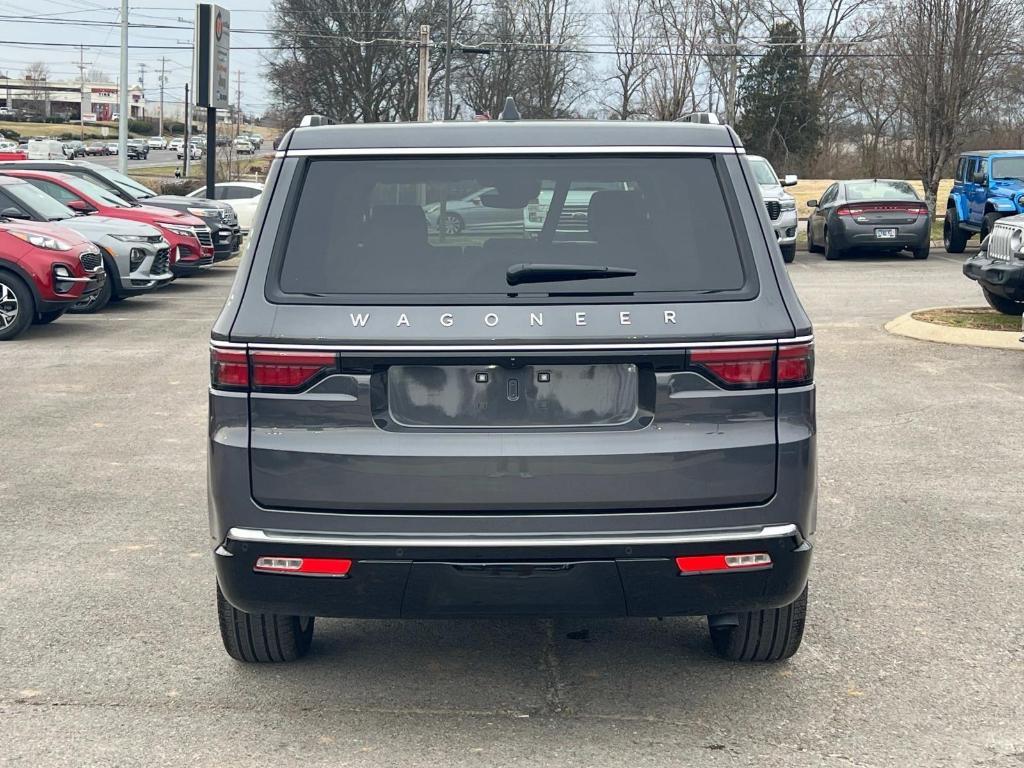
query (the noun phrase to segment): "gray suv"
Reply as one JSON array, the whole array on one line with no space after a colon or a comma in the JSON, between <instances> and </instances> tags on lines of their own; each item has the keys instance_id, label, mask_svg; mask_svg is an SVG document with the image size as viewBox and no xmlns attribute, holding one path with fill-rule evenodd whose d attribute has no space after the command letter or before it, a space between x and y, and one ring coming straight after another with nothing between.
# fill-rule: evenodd
<instances>
[{"instance_id":1,"label":"gray suv","mask_svg":"<svg viewBox=\"0 0 1024 768\"><path fill-rule=\"evenodd\" d=\"M816 509L815 399L812 328L784 268L757 185L735 133L725 126L676 123L492 122L301 127L284 136L276 154L248 249L212 334L209 434L209 508L221 634L229 655L244 662L277 662L302 657L310 647L315 617L630 616L706 615L714 648L729 659L775 661L794 654L802 638ZM539 232L455 232L433 226L424 215L481 189L480 206L526 213L550 189ZM578 228L559 227L565 201L578 189L592 190Z\"/></svg>"}]
</instances>

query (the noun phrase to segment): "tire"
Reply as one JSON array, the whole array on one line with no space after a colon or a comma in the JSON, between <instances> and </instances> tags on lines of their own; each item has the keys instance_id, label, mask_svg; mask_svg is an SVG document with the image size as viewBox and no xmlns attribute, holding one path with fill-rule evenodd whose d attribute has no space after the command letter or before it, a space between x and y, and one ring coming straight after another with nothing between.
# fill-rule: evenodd
<instances>
[{"instance_id":1,"label":"tire","mask_svg":"<svg viewBox=\"0 0 1024 768\"><path fill-rule=\"evenodd\" d=\"M304 657L310 648L314 626L314 617L303 617L274 614L252 614L236 609L227 600L217 585L217 604L220 633L226 652L235 660L248 663L276 663L293 661Z\"/></svg>"},{"instance_id":2,"label":"tire","mask_svg":"<svg viewBox=\"0 0 1024 768\"><path fill-rule=\"evenodd\" d=\"M994 224L1004 215L994 212L989 212L984 217L979 237L979 241L983 241L992 231Z\"/></svg>"},{"instance_id":3,"label":"tire","mask_svg":"<svg viewBox=\"0 0 1024 768\"><path fill-rule=\"evenodd\" d=\"M757 610L739 614L739 625L709 628L712 644L717 654L729 660L742 661L774 662L789 658L794 655L800 646L804 630L808 598L807 586L794 602L780 608Z\"/></svg>"},{"instance_id":4,"label":"tire","mask_svg":"<svg viewBox=\"0 0 1024 768\"><path fill-rule=\"evenodd\" d=\"M58 319L68 312L68 309L64 308L64 309L38 313L34 322L38 325L46 325L51 323Z\"/></svg>"},{"instance_id":5,"label":"tire","mask_svg":"<svg viewBox=\"0 0 1024 768\"><path fill-rule=\"evenodd\" d=\"M925 240L921 245L911 249L912 258L916 260L923 260L928 259L930 252L930 241Z\"/></svg>"},{"instance_id":6,"label":"tire","mask_svg":"<svg viewBox=\"0 0 1024 768\"><path fill-rule=\"evenodd\" d=\"M792 263L795 261L796 253L796 244L782 245L780 248L783 259L785 263Z\"/></svg>"},{"instance_id":7,"label":"tire","mask_svg":"<svg viewBox=\"0 0 1024 768\"><path fill-rule=\"evenodd\" d=\"M807 233L808 251L811 253L822 253L822 248L815 243L813 236L813 229L809 220L808 222L807 227Z\"/></svg>"},{"instance_id":8,"label":"tire","mask_svg":"<svg viewBox=\"0 0 1024 768\"><path fill-rule=\"evenodd\" d=\"M27 285L17 276L10 272L0 270L0 342L15 338L27 329L32 323L35 317L35 306L33 294Z\"/></svg>"},{"instance_id":9,"label":"tire","mask_svg":"<svg viewBox=\"0 0 1024 768\"><path fill-rule=\"evenodd\" d=\"M465 228L465 223L463 219L459 214L450 212L446 214L446 220L442 225L443 230L445 235L459 235Z\"/></svg>"},{"instance_id":10,"label":"tire","mask_svg":"<svg viewBox=\"0 0 1024 768\"><path fill-rule=\"evenodd\" d=\"M969 235L959 227L959 220L955 208L947 208L943 226L943 241L946 252L952 254L959 254L964 252Z\"/></svg>"},{"instance_id":11,"label":"tire","mask_svg":"<svg viewBox=\"0 0 1024 768\"><path fill-rule=\"evenodd\" d=\"M1024 315L1024 302L1012 300L995 294L983 287L982 289L986 300L990 307L1005 315L1012 316L1020 316Z\"/></svg>"},{"instance_id":12,"label":"tire","mask_svg":"<svg viewBox=\"0 0 1024 768\"><path fill-rule=\"evenodd\" d=\"M99 311L106 307L112 297L112 276L108 272L108 276L100 290L94 293L89 297L73 305L68 311L73 314L91 314Z\"/></svg>"},{"instance_id":13,"label":"tire","mask_svg":"<svg viewBox=\"0 0 1024 768\"><path fill-rule=\"evenodd\" d=\"M830 237L827 229L824 230L824 247L823 249L826 260L838 260L842 258L844 254L843 250L833 245L832 238Z\"/></svg>"}]
</instances>

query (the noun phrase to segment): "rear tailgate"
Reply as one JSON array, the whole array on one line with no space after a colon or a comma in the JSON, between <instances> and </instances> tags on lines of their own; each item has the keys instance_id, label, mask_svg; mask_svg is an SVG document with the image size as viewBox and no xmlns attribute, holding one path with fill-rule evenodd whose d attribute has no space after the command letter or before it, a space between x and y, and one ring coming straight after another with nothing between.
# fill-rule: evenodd
<instances>
[{"instance_id":1,"label":"rear tailgate","mask_svg":"<svg viewBox=\"0 0 1024 768\"><path fill-rule=\"evenodd\" d=\"M776 389L771 385L731 389L705 367L755 366L777 354L771 345L633 351L595 351L565 356L518 354L420 356L396 360L395 355L331 354L319 361L326 366L297 391L255 391L251 396L251 460L253 497L269 507L348 511L431 511L663 509L754 504L768 500L775 492L776 440ZM289 364L276 353L253 356L254 378L281 381L274 368Z\"/></svg>"}]
</instances>

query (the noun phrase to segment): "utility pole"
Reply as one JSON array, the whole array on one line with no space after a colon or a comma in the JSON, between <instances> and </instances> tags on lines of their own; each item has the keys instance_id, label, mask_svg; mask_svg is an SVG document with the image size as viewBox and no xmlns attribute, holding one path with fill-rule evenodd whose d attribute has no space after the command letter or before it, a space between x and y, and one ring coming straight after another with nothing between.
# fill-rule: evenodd
<instances>
[{"instance_id":1,"label":"utility pole","mask_svg":"<svg viewBox=\"0 0 1024 768\"><path fill-rule=\"evenodd\" d=\"M84 45L80 45L80 58L78 66L80 71L80 140L84 140L84 116L85 94L85 82Z\"/></svg>"},{"instance_id":2,"label":"utility pole","mask_svg":"<svg viewBox=\"0 0 1024 768\"><path fill-rule=\"evenodd\" d=\"M446 38L444 65L444 119L447 120L451 118L451 63L452 27L453 0L448 0L447 7Z\"/></svg>"},{"instance_id":3,"label":"utility pole","mask_svg":"<svg viewBox=\"0 0 1024 768\"><path fill-rule=\"evenodd\" d=\"M121 0L121 47L119 99L118 148L118 167L122 174L127 173L127 165L128 115L129 104L128 93L128 0Z\"/></svg>"},{"instance_id":4,"label":"utility pole","mask_svg":"<svg viewBox=\"0 0 1024 768\"><path fill-rule=\"evenodd\" d=\"M166 80L165 72L166 62L166 57L161 57L161 71L159 81L160 95L160 99L158 131L158 136L163 137L164 100L164 92Z\"/></svg>"},{"instance_id":5,"label":"utility pole","mask_svg":"<svg viewBox=\"0 0 1024 768\"><path fill-rule=\"evenodd\" d=\"M242 112L241 97L242 93L241 88L241 69L236 70L236 117L235 138L237 138L239 134L242 121Z\"/></svg>"},{"instance_id":6,"label":"utility pole","mask_svg":"<svg viewBox=\"0 0 1024 768\"><path fill-rule=\"evenodd\" d=\"M420 25L418 76L417 103L417 121L428 121L427 107L429 66L429 45L430 25Z\"/></svg>"}]
</instances>

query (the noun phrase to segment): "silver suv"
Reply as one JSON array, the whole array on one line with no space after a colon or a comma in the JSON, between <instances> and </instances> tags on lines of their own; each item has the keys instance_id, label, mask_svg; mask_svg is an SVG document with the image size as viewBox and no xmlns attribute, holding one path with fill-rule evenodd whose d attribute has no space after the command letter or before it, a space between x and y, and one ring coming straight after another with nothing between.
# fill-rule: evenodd
<instances>
[{"instance_id":1,"label":"silver suv","mask_svg":"<svg viewBox=\"0 0 1024 768\"><path fill-rule=\"evenodd\" d=\"M713 646L727 659L773 661L793 655L802 638L815 515L815 397L812 330L777 252L768 218L737 136L725 126L648 122L494 122L300 127L284 137L267 179L266 194L229 300L212 330L208 488L220 628L227 653L245 662L285 661L307 653L316 616L395 618L530 615L707 616ZM540 231L458 232L429 224L424 206L460 201L476 190L480 207L525 215L550 189ZM587 189L585 209L564 226L572 189Z\"/></svg>"},{"instance_id":2,"label":"silver suv","mask_svg":"<svg viewBox=\"0 0 1024 768\"><path fill-rule=\"evenodd\" d=\"M780 249L785 263L792 263L795 258L798 221L794 197L785 192L783 188L798 184L798 177L790 174L781 179L765 157L750 155L748 159L766 207Z\"/></svg>"}]
</instances>

